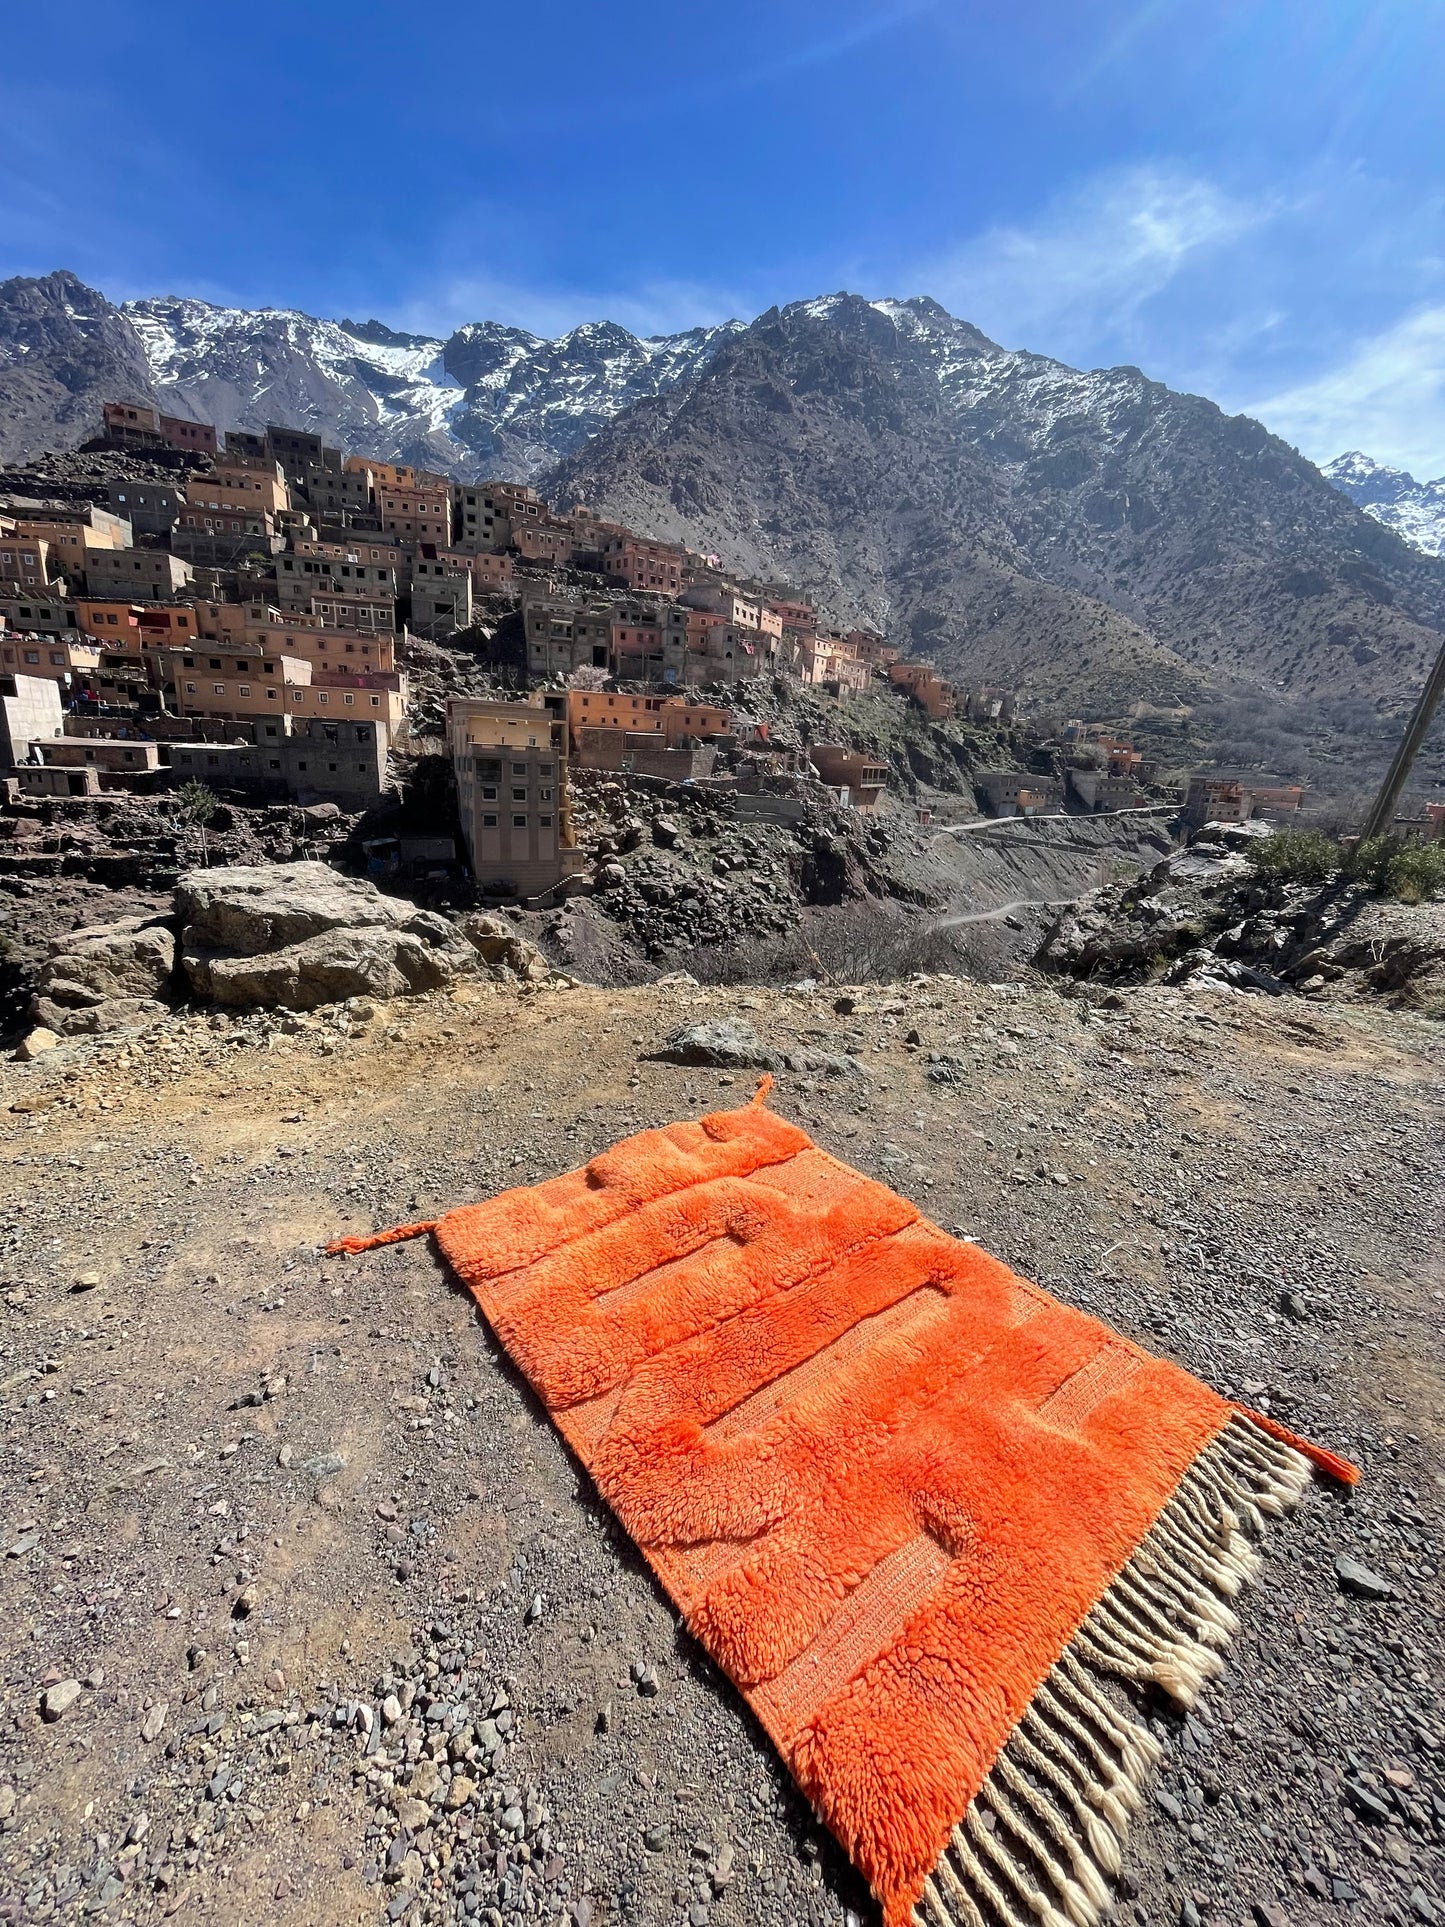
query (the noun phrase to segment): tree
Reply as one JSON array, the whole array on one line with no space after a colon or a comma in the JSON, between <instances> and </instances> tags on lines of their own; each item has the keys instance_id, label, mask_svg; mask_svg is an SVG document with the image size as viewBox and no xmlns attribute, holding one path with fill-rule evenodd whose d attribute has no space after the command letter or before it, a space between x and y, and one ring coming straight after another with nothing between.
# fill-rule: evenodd
<instances>
[{"instance_id":1,"label":"tree","mask_svg":"<svg viewBox=\"0 0 1445 1927\"><path fill-rule=\"evenodd\" d=\"M206 826L214 817L220 805L219 798L207 785L196 779L190 779L177 791L177 802L181 816L199 829L201 839L203 867L208 867L208 849L206 837Z\"/></svg>"}]
</instances>

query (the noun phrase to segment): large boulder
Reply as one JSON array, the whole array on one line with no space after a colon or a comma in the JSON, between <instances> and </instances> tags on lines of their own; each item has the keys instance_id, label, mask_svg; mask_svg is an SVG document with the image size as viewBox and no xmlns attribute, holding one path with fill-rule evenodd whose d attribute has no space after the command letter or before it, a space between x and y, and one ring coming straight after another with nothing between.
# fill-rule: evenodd
<instances>
[{"instance_id":1,"label":"large boulder","mask_svg":"<svg viewBox=\"0 0 1445 1927\"><path fill-rule=\"evenodd\" d=\"M176 885L175 901L185 948L203 946L238 955L258 955L297 943L332 929L369 927L400 928L417 914L413 905L385 896L368 880L343 876L321 862L303 861L286 864L229 867L188 873Z\"/></svg>"},{"instance_id":2,"label":"large boulder","mask_svg":"<svg viewBox=\"0 0 1445 1927\"><path fill-rule=\"evenodd\" d=\"M30 1010L38 1021L63 1035L99 1032L143 1024L162 1013L172 982L176 957L176 938L167 921L135 916L107 925L86 927L50 941Z\"/></svg>"},{"instance_id":3,"label":"large boulder","mask_svg":"<svg viewBox=\"0 0 1445 1927\"><path fill-rule=\"evenodd\" d=\"M265 1006L304 1010L360 995L384 999L442 988L476 967L476 952L447 918L383 895L368 881L343 877L318 862L190 873L177 885L176 900L183 923L180 954L187 979L197 993L229 1007Z\"/></svg>"}]
</instances>

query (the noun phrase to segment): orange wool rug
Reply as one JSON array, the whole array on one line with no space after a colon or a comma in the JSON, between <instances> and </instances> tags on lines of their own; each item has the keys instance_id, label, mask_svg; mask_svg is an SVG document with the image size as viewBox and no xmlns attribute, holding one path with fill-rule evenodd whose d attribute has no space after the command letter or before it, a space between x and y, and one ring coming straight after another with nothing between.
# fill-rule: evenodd
<instances>
[{"instance_id":1,"label":"orange wool rug","mask_svg":"<svg viewBox=\"0 0 1445 1927\"><path fill-rule=\"evenodd\" d=\"M632 1136L573 1174L333 1250L361 1250L430 1230L705 1648L742 1691L811 1802L872 1886L888 1927L1021 1927L1025 1921L1091 1927L1108 1909L1123 1833L1159 1746L1104 1683L1154 1684L1187 1706L1214 1674L1236 1622L1228 1604L1259 1564L1248 1540L1302 1494L1313 1462L1351 1482L1355 1469L1227 1400L925 1220L912 1204L835 1160L759 1101L746 1108Z\"/></svg>"}]
</instances>

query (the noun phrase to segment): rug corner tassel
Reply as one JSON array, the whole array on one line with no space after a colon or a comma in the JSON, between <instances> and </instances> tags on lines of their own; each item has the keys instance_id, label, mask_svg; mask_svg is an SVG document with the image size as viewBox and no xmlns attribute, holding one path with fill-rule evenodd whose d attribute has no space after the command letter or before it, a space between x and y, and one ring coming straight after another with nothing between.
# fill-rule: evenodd
<instances>
[{"instance_id":1,"label":"rug corner tassel","mask_svg":"<svg viewBox=\"0 0 1445 1927\"><path fill-rule=\"evenodd\" d=\"M324 1255L353 1255L423 1236L435 1230L439 1221L431 1220L398 1226L367 1236L345 1236L324 1247Z\"/></svg>"},{"instance_id":2,"label":"rug corner tassel","mask_svg":"<svg viewBox=\"0 0 1445 1927\"><path fill-rule=\"evenodd\" d=\"M1344 1484L1352 1486L1360 1482L1361 1470L1351 1462L1299 1436L1267 1415L1235 1402L1232 1409L1278 1442L1288 1446L1310 1461L1315 1467Z\"/></svg>"},{"instance_id":3,"label":"rug corner tassel","mask_svg":"<svg viewBox=\"0 0 1445 1927\"><path fill-rule=\"evenodd\" d=\"M774 1080L771 1073L764 1072L760 1078L754 1095L750 1101L750 1108L763 1108L767 1098L774 1086Z\"/></svg>"}]
</instances>

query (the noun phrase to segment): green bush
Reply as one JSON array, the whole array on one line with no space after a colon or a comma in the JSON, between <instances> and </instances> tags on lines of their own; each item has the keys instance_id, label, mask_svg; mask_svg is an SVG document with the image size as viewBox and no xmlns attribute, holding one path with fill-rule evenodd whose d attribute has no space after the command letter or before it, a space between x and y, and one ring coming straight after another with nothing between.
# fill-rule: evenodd
<instances>
[{"instance_id":1,"label":"green bush","mask_svg":"<svg viewBox=\"0 0 1445 1927\"><path fill-rule=\"evenodd\" d=\"M1395 850L1389 857L1384 867L1383 894L1404 903L1420 903L1445 891L1445 845L1438 843L1409 844Z\"/></svg>"},{"instance_id":2,"label":"green bush","mask_svg":"<svg viewBox=\"0 0 1445 1927\"><path fill-rule=\"evenodd\" d=\"M1285 829L1251 843L1247 850L1248 859L1258 870L1290 882L1322 883L1342 869L1343 857L1340 847L1320 831Z\"/></svg>"}]
</instances>

